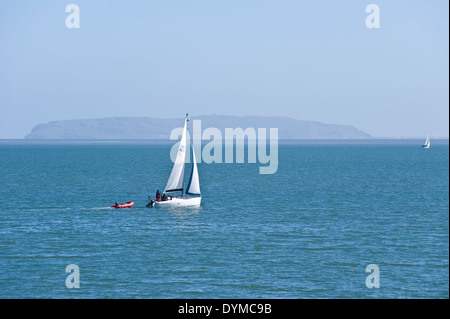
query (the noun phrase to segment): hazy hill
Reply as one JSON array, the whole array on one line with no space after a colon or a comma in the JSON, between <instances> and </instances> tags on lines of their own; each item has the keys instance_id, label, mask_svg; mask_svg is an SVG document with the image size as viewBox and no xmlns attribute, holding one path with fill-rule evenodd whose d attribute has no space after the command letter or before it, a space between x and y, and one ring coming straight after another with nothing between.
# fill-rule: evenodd
<instances>
[{"instance_id":1,"label":"hazy hill","mask_svg":"<svg viewBox=\"0 0 450 319\"><path fill-rule=\"evenodd\" d=\"M172 129L183 126L183 118L169 119L164 119L140 117L115 117L111 118L57 121L36 125L24 139L168 139ZM286 117L239 116L210 115L208 116L191 117L192 120L201 119L202 131L209 127L218 128L224 136L225 128L234 128L239 127L244 128L278 128L279 139L358 139L371 138L370 135L352 126L327 124L311 121L303 121Z\"/></svg>"}]
</instances>

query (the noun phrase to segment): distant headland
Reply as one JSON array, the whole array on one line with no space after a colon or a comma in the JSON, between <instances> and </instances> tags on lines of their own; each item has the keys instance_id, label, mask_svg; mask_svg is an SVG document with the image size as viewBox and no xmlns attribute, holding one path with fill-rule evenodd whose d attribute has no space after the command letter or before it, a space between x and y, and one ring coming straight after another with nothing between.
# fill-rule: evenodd
<instances>
[{"instance_id":1,"label":"distant headland","mask_svg":"<svg viewBox=\"0 0 450 319\"><path fill-rule=\"evenodd\" d=\"M180 118L166 119L143 117L114 117L110 118L69 120L55 121L38 125L33 128L30 134L26 135L24 139L56 139L60 140L87 139L169 139L171 131L175 128L180 126ZM329 124L313 121L304 121L287 117L241 116L217 115L209 115L205 116L191 117L192 120L201 120L202 129L213 127L223 132L226 128L235 128L239 127L245 129L250 127L255 128L278 128L278 138L283 139L369 139L373 137L367 133L352 126L344 125Z\"/></svg>"}]
</instances>

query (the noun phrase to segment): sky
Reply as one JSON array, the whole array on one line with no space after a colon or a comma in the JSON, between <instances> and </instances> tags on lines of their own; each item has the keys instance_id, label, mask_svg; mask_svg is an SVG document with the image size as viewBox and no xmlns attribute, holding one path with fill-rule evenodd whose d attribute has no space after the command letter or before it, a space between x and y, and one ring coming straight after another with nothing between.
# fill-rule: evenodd
<instances>
[{"instance_id":1,"label":"sky","mask_svg":"<svg viewBox=\"0 0 450 319\"><path fill-rule=\"evenodd\" d=\"M0 2L0 139L24 138L36 124L60 120L134 116L169 118L182 118L187 111L191 116L216 114L239 115L283 116L332 124L352 125L376 137L394 137L449 136L449 2L445 0L399 0L393 1L365 0L282 0L171 0L163 1L65 0L32 1L17 0ZM66 28L66 7L69 3L79 6L80 28ZM366 7L369 3L379 6L380 28L366 27Z\"/></svg>"}]
</instances>

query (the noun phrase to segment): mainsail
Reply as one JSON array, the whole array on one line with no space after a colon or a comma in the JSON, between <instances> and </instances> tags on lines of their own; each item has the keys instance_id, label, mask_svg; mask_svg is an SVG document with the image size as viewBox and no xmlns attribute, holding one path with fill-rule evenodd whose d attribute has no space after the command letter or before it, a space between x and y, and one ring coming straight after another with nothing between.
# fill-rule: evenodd
<instances>
[{"instance_id":1,"label":"mainsail","mask_svg":"<svg viewBox=\"0 0 450 319\"><path fill-rule=\"evenodd\" d=\"M185 165L186 149L186 139L187 123L189 119L186 116L184 127L177 154L172 171L169 177L164 193L183 191L184 169Z\"/></svg>"}]
</instances>

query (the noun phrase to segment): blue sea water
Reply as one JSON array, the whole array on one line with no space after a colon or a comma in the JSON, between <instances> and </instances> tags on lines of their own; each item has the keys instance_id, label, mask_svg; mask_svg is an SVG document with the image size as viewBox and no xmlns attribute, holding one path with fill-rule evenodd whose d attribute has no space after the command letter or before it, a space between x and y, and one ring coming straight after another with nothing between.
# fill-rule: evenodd
<instances>
[{"instance_id":1,"label":"blue sea water","mask_svg":"<svg viewBox=\"0 0 450 319\"><path fill-rule=\"evenodd\" d=\"M169 156L171 145L140 143L0 143L0 298L449 298L449 144L434 145L428 150L421 149L420 145L407 143L373 144L319 143L279 145L279 170L273 175L259 175L259 164L198 164L203 198L201 208L168 209L146 208L147 197L164 188L172 166ZM66 288L66 267L69 263L78 265L80 272L80 288ZM366 268L370 263L379 266L380 287L368 289ZM131 209L112 209L111 204L131 200L137 204Z\"/></svg>"}]
</instances>

